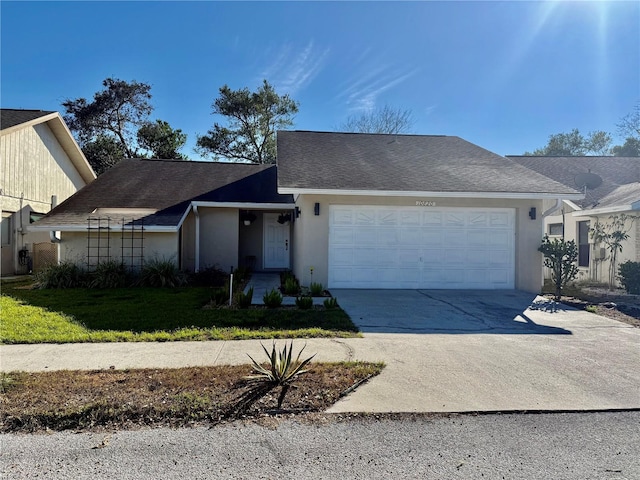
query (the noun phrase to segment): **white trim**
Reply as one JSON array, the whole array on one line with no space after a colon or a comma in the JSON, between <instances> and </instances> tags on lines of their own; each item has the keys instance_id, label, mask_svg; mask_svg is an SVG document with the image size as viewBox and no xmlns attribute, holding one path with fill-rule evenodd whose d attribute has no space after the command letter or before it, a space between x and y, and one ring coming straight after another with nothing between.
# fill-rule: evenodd
<instances>
[{"instance_id":1,"label":"white trim","mask_svg":"<svg viewBox=\"0 0 640 480\"><path fill-rule=\"evenodd\" d=\"M194 269L197 274L199 272L200 260L200 219L198 207L194 205L192 207L195 217L195 249L194 253L195 259L195 264Z\"/></svg>"},{"instance_id":2,"label":"white trim","mask_svg":"<svg viewBox=\"0 0 640 480\"><path fill-rule=\"evenodd\" d=\"M447 198L497 198L520 199L555 199L559 197L570 199L583 199L585 194L579 193L571 194L569 193L560 195L556 193L527 193L505 192L438 192L416 191L397 191L375 190L351 190L329 189L314 189L300 188L278 187L278 193L299 195L303 194L324 195L374 196L422 197Z\"/></svg>"},{"instance_id":3,"label":"white trim","mask_svg":"<svg viewBox=\"0 0 640 480\"><path fill-rule=\"evenodd\" d=\"M45 226L29 226L29 231L49 231L72 232L87 232L87 226L73 225L47 225ZM178 231L180 227L170 226L149 226L143 225L144 231L152 232L169 233L174 233Z\"/></svg>"},{"instance_id":4,"label":"white trim","mask_svg":"<svg viewBox=\"0 0 640 480\"><path fill-rule=\"evenodd\" d=\"M262 203L240 202L216 202L194 201L190 203L192 206L201 207L233 208L243 209L258 210L295 210L295 204L283 203Z\"/></svg>"},{"instance_id":5,"label":"white trim","mask_svg":"<svg viewBox=\"0 0 640 480\"><path fill-rule=\"evenodd\" d=\"M602 214L608 214L622 212L638 210L640 208L636 208L640 205L629 204L631 205L625 205L609 207L605 207L597 209L587 209L579 211L572 212L572 216L577 217L601 215Z\"/></svg>"},{"instance_id":6,"label":"white trim","mask_svg":"<svg viewBox=\"0 0 640 480\"><path fill-rule=\"evenodd\" d=\"M567 199L563 200L564 203L571 208L576 211L582 210L582 208L575 203L569 200L565 200Z\"/></svg>"}]
</instances>

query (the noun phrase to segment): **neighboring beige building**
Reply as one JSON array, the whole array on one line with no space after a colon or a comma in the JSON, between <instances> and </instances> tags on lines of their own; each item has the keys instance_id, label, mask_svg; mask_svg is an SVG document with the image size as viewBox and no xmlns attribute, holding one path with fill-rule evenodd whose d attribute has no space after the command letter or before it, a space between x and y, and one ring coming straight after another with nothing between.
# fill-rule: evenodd
<instances>
[{"instance_id":1,"label":"neighboring beige building","mask_svg":"<svg viewBox=\"0 0 640 480\"><path fill-rule=\"evenodd\" d=\"M627 233L628 239L622 243L622 251L618 253L616 267L627 261L640 261L640 157L584 156L566 157L516 156L508 156L522 165L566 185L583 190L585 195L583 200L566 200L557 205L547 201L544 208L554 208L553 213L545 218L545 232L552 238L562 238L575 241L579 248L578 267L578 280L600 283L608 283L611 255L604 242L600 241L592 235L591 230L598 222L604 226L610 225L616 216L626 215L627 219L623 228ZM545 276L550 277L550 271L546 271Z\"/></svg>"},{"instance_id":2,"label":"neighboring beige building","mask_svg":"<svg viewBox=\"0 0 640 480\"><path fill-rule=\"evenodd\" d=\"M278 166L202 162L130 159L121 162L58 207L34 226L39 230L60 232L60 256L90 268L106 259L117 259L134 269L154 258L172 260L183 270L197 271L213 266L228 271L231 267L244 266L261 271L292 270L304 286L317 281L329 288L519 289L539 293L543 280L542 257L538 250L543 233L544 201L580 200L584 194L457 137L443 136L359 134L293 131L277 133Z\"/></svg>"},{"instance_id":3,"label":"neighboring beige building","mask_svg":"<svg viewBox=\"0 0 640 480\"><path fill-rule=\"evenodd\" d=\"M30 228L34 222L50 211L53 205L66 199L96 178L95 174L71 134L59 113L51 111L0 109L0 155L2 163L0 178L2 221L0 229L2 239L0 272L3 276L28 273L34 261L55 261L57 252L47 232L35 232Z\"/></svg>"}]
</instances>

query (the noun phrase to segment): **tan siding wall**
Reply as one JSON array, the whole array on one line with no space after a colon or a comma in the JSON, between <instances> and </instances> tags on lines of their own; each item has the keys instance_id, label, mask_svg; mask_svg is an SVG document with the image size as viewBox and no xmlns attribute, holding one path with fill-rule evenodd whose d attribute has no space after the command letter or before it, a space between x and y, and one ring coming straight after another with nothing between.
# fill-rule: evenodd
<instances>
[{"instance_id":1,"label":"tan siding wall","mask_svg":"<svg viewBox=\"0 0 640 480\"><path fill-rule=\"evenodd\" d=\"M33 210L43 213L48 212L50 208L51 196L56 194L60 203L86 184L76 170L68 156L60 145L52 132L46 124L40 124L33 127L24 128L0 137L0 154L2 158L1 187L5 196L2 208L6 211L16 211L20 208L19 199L24 193L24 201L32 206Z\"/></svg>"},{"instance_id":2,"label":"tan siding wall","mask_svg":"<svg viewBox=\"0 0 640 480\"><path fill-rule=\"evenodd\" d=\"M314 267L313 280L328 285L328 245L329 205L374 205L415 206L417 200L435 201L438 207L479 207L516 208L516 229L515 250L516 260L515 285L517 289L533 292L539 292L542 284L542 256L537 250L543 234L543 224L541 213L543 205L541 200L519 200L443 198L429 199L413 197L374 197L301 195L296 202L302 213L294 225L294 253L295 263L292 270L304 285L310 282L310 268ZM536 220L530 220L528 214L530 207L536 207L538 212ZM314 202L320 202L320 216L314 216Z\"/></svg>"}]
</instances>

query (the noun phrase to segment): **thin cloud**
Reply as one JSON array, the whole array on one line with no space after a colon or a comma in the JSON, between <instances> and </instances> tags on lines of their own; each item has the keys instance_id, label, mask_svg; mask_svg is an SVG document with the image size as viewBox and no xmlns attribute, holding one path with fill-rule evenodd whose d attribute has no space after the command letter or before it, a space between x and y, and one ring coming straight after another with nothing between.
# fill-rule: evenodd
<instances>
[{"instance_id":1,"label":"thin cloud","mask_svg":"<svg viewBox=\"0 0 640 480\"><path fill-rule=\"evenodd\" d=\"M292 95L307 86L319 73L324 65L325 60L329 53L329 48L321 50L315 47L314 42L310 41L302 50L296 50L290 45L285 45L278 51L270 65L263 72L263 77L267 79L274 84L281 90Z\"/></svg>"},{"instance_id":2,"label":"thin cloud","mask_svg":"<svg viewBox=\"0 0 640 480\"><path fill-rule=\"evenodd\" d=\"M417 69L398 75L396 70L389 66L382 66L370 71L364 76L362 76L345 88L339 96L340 98L345 97L349 110L354 111L372 111L376 106L378 98L381 94L391 89L400 84L415 74L419 70Z\"/></svg>"}]
</instances>

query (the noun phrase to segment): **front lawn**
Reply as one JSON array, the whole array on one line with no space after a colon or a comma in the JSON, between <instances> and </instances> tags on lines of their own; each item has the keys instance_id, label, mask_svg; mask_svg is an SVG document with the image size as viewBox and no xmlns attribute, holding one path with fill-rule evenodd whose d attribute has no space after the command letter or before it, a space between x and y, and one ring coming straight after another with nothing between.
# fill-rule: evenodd
<instances>
[{"instance_id":1,"label":"front lawn","mask_svg":"<svg viewBox=\"0 0 640 480\"><path fill-rule=\"evenodd\" d=\"M0 343L50 343L128 341L215 340L264 338L326 337L344 337L357 335L357 329L343 310L255 309L242 310L219 308L202 308L210 301L211 289L202 287L189 287L172 289L150 288L36 290L20 284L3 284L1 297L2 319L0 326Z\"/></svg>"}]
</instances>

